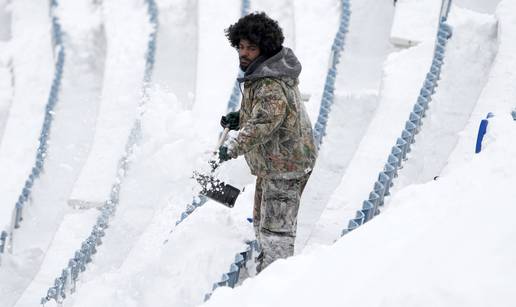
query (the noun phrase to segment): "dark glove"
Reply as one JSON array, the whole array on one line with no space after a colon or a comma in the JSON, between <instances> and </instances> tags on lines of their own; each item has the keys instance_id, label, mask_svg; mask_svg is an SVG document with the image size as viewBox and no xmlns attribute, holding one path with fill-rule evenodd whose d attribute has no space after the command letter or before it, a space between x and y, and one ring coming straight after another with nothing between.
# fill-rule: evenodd
<instances>
[{"instance_id":1,"label":"dark glove","mask_svg":"<svg viewBox=\"0 0 516 307\"><path fill-rule=\"evenodd\" d=\"M239 113L239 111L235 112L231 112L226 115L227 116L222 116L221 119L220 123L223 128L228 128L231 130L238 130L240 129L239 122L240 118Z\"/></svg>"},{"instance_id":2,"label":"dark glove","mask_svg":"<svg viewBox=\"0 0 516 307\"><path fill-rule=\"evenodd\" d=\"M227 146L221 146L220 145L218 154L220 163L227 161L233 158L229 155Z\"/></svg>"}]
</instances>

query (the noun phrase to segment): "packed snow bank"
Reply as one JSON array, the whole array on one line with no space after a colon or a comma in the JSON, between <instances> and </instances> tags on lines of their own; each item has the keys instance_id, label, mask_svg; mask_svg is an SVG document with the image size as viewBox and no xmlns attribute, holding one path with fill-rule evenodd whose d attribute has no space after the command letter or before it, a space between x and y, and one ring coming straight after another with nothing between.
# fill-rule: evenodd
<instances>
[{"instance_id":1,"label":"packed snow bank","mask_svg":"<svg viewBox=\"0 0 516 307\"><path fill-rule=\"evenodd\" d=\"M490 127L496 133L496 140L481 154L468 161L457 163L449 173L438 180L422 185L412 185L399 193L391 200L396 206L355 231L340 239L335 245L318 249L309 254L297 256L286 261L277 261L256 278L247 281L240 287L233 290L226 288L217 289L209 302L204 306L370 306L513 306L516 302L512 287L516 282L516 268L513 264L516 250L510 243L516 238L516 229L512 220L516 211L513 205L505 200L516 198L516 191L513 187L516 177L514 172L516 148L512 141L516 136L513 119L501 118ZM486 212L504 212L495 219L486 218Z\"/></svg>"},{"instance_id":2,"label":"packed snow bank","mask_svg":"<svg viewBox=\"0 0 516 307\"><path fill-rule=\"evenodd\" d=\"M328 123L327 132L318 156L316 165L306 187L301 199L301 203L298 218L296 242L295 247L297 253L303 249L310 235L313 228L324 209L332 193L338 185L362 138L367 131L368 123L373 116L378 105L378 92L373 91L353 94L336 91L334 102Z\"/></svg>"},{"instance_id":3,"label":"packed snow bank","mask_svg":"<svg viewBox=\"0 0 516 307\"><path fill-rule=\"evenodd\" d=\"M25 0L12 2L12 38L10 45L13 73L16 78L13 90L14 94L0 147L0 178L4 178L0 187L0 195L2 195L2 206L0 206L0 229L5 230L9 224L15 204L34 163L45 112L45 108L50 90L54 67L53 68L52 46L50 32L49 8L47 2L36 2Z\"/></svg>"},{"instance_id":4,"label":"packed snow bank","mask_svg":"<svg viewBox=\"0 0 516 307\"><path fill-rule=\"evenodd\" d=\"M379 104L366 132L359 145L339 185L335 190L315 226L307 244L320 243L330 243L337 238L346 224L350 215L354 215L356 210L367 196L374 183L379 171L383 169L384 163L393 143L401 132L405 120L412 109L414 103L424 79L432 58L433 42L426 42L407 50L403 50L389 55L384 67L384 77Z\"/></svg>"},{"instance_id":5,"label":"packed snow bank","mask_svg":"<svg viewBox=\"0 0 516 307\"><path fill-rule=\"evenodd\" d=\"M194 114L188 107L175 99L174 95L158 88L153 90L142 121L143 138L120 194L120 205L116 217L112 220L92 265L84 275L76 296L72 297L74 307L100 305L107 306L191 306L201 303L205 294L211 291L212 284L228 269L236 253L244 249L244 241L252 237L252 227L245 219L251 211L252 189L240 196L235 208L231 209L210 201L196 211L179 226L173 226L190 201L196 185L191 178L192 169L208 168L206 150L212 141L202 136L206 131L188 128L193 120ZM241 183L233 177L231 183L241 188Z\"/></svg>"},{"instance_id":6,"label":"packed snow bank","mask_svg":"<svg viewBox=\"0 0 516 307\"><path fill-rule=\"evenodd\" d=\"M32 257L24 257L23 261L20 259L10 259L10 264L7 268L7 273L21 275L30 280L30 284L25 288L16 283L17 279L11 279L11 283L7 284L8 288L12 287L11 292L4 296L4 300L9 298L4 306L28 307L33 306L39 303L41 298L47 293L47 289L52 286L55 278L60 275L63 269L68 262L70 256L74 254L72 247L76 246L83 238L88 236L91 230L91 226L95 221L97 214L96 210L92 210L76 212L70 212L64 217L57 230L54 234L52 247L45 251L44 255L40 255L41 250L36 249L30 250ZM38 268L37 274L34 274L34 267ZM39 259L34 256L39 256L44 259ZM41 266L35 266L36 262ZM24 293L19 293L22 289Z\"/></svg>"},{"instance_id":7,"label":"packed snow bank","mask_svg":"<svg viewBox=\"0 0 516 307\"><path fill-rule=\"evenodd\" d=\"M470 117L465 130L460 134L461 138L448 162L448 165L459 163L466 157L471 160L474 155L475 144L480 121L485 118L488 112L493 112L495 118L491 120L488 129L488 133L484 139L483 148L489 147L491 142L495 136L489 133L489 132L495 129L490 124L511 116L510 112L516 105L516 73L516 43L514 40L514 33L516 33L516 2L509 0L504 0L499 5L496 12L496 16L498 19L498 50L490 71L488 77L488 81L483 90L480 96L477 104Z\"/></svg>"},{"instance_id":8,"label":"packed snow bank","mask_svg":"<svg viewBox=\"0 0 516 307\"><path fill-rule=\"evenodd\" d=\"M388 63L386 67L387 75L384 84L381 102L367 135L362 140L359 148L339 186L335 191L314 230L309 243L329 243L337 237L340 231L355 214L356 210L367 196L379 171L383 169L383 164L391 148L402 128L401 124L411 110L429 63L420 62L424 57L415 53L416 50L426 50L430 52L433 48L433 41L393 55L392 59L399 59ZM462 130L478 96L480 88L468 89L469 86L482 87L484 70L488 70L493 55L494 25L494 20L488 16L457 8L451 17L451 25L456 28L455 32L465 32L453 37L447 51L445 62L457 60L459 65L444 66L443 72L452 76L443 76L443 81L452 82L448 87L447 83L441 82L437 92L443 89L443 96L435 98L444 100L437 104L437 112L431 121L430 128L438 129L442 124L446 127L427 133L431 139L434 135L443 144L423 144L422 149L428 149L437 154L429 159L424 152L415 155L419 160L413 163L413 167L403 180L403 184L409 184L420 175L420 180L425 181L435 177L445 164L447 157L457 142L456 134ZM447 107L452 98L454 106ZM476 36L483 34L481 40ZM469 61L478 62L470 65ZM449 119L451 123L442 122ZM462 91L470 91L463 95ZM424 125L423 132L427 129ZM389 77L389 71L393 72Z\"/></svg>"},{"instance_id":9,"label":"packed snow bank","mask_svg":"<svg viewBox=\"0 0 516 307\"><path fill-rule=\"evenodd\" d=\"M396 4L395 20L392 26L391 35L391 42L396 45L405 47L412 46L426 40L433 39L435 36L435 30L437 27L439 20L439 14L441 7L441 1L429 0L422 0L418 1L410 0L399 0Z\"/></svg>"},{"instance_id":10,"label":"packed snow bank","mask_svg":"<svg viewBox=\"0 0 516 307\"><path fill-rule=\"evenodd\" d=\"M392 48L389 42L389 30L393 20L394 12L392 4L387 1L380 3L376 0L352 2L349 31L346 35L346 42L338 69L334 102L328 121L328 126L314 171L308 183L302 198L298 221L297 249L303 248L312 228L321 214L332 193L339 183L362 138L365 133L378 105L379 94L382 78L382 65Z\"/></svg>"},{"instance_id":11,"label":"packed snow bank","mask_svg":"<svg viewBox=\"0 0 516 307\"><path fill-rule=\"evenodd\" d=\"M433 98L424 120L422 129L404 167L395 183L394 191L410 184L426 182L439 175L447 163L449 157L460 137L459 133L464 130L473 110L488 79L490 68L497 50L497 22L494 16L481 14L454 6L447 21L454 29L454 34L448 45L443 72L437 91Z\"/></svg>"},{"instance_id":12,"label":"packed snow bank","mask_svg":"<svg viewBox=\"0 0 516 307\"><path fill-rule=\"evenodd\" d=\"M104 25L108 44L100 109L97 120L94 142L90 154L70 197L69 203L73 206L91 206L100 205L109 198L110 191L118 170L118 161L125 151L125 146L132 126L139 112L138 108L142 95L142 82L144 77L145 57L149 36L152 30L151 26L148 21L147 6L143 0L133 0L129 2L121 0L103 1Z\"/></svg>"}]
</instances>

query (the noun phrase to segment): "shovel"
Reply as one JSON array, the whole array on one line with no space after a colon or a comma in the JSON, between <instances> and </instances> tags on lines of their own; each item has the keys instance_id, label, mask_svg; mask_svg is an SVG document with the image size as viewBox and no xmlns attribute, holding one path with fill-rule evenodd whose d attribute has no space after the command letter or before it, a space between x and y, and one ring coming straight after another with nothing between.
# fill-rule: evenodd
<instances>
[{"instance_id":1,"label":"shovel","mask_svg":"<svg viewBox=\"0 0 516 307\"><path fill-rule=\"evenodd\" d=\"M240 190L213 177L212 175L217 166L217 162L213 161L209 161L212 166L212 174L208 175L204 175L198 173L194 175L197 181L201 184L202 188L200 194L205 196L226 206L230 208L233 207L240 192ZM214 158L215 159L219 148L223 143L229 131L229 128L225 128L213 152Z\"/></svg>"}]
</instances>

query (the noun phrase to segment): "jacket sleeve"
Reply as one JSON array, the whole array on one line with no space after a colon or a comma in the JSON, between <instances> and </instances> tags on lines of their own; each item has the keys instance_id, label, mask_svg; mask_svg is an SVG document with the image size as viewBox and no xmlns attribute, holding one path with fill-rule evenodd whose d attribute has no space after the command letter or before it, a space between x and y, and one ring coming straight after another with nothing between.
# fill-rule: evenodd
<instances>
[{"instance_id":1,"label":"jacket sleeve","mask_svg":"<svg viewBox=\"0 0 516 307\"><path fill-rule=\"evenodd\" d=\"M258 86L253 96L255 103L252 109L250 118L241 128L239 133L231 147L231 155L235 157L250 151L257 146L266 143L271 139L271 135L279 128L286 116L287 104L287 99L280 84L274 81L268 80Z\"/></svg>"}]
</instances>

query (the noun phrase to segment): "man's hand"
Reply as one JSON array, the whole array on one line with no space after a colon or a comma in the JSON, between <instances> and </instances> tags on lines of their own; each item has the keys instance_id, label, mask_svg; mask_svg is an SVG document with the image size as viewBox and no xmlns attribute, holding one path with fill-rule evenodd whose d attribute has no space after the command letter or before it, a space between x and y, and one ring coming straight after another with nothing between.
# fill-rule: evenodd
<instances>
[{"instance_id":1,"label":"man's hand","mask_svg":"<svg viewBox=\"0 0 516 307\"><path fill-rule=\"evenodd\" d=\"M232 159L232 158L228 152L228 147L223 145L224 146L221 146L220 145L218 154L219 158L219 162L221 163L229 160Z\"/></svg>"},{"instance_id":2,"label":"man's hand","mask_svg":"<svg viewBox=\"0 0 516 307\"><path fill-rule=\"evenodd\" d=\"M235 112L231 112L226 115L227 116L222 116L221 119L220 123L223 128L228 128L231 130L238 130L240 129L239 122L240 117L239 115L239 111Z\"/></svg>"}]
</instances>

